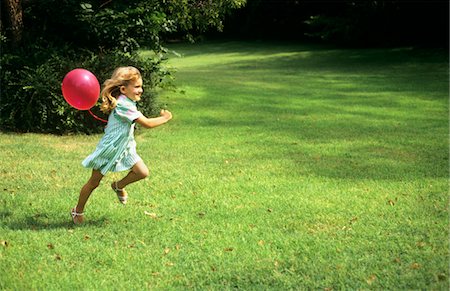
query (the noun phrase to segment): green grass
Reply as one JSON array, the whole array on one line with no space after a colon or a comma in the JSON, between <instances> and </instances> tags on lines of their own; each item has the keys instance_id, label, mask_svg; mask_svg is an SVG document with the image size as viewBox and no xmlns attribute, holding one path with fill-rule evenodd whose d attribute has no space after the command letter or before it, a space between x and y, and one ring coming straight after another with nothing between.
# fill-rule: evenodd
<instances>
[{"instance_id":1,"label":"green grass","mask_svg":"<svg viewBox=\"0 0 450 291\"><path fill-rule=\"evenodd\" d=\"M122 174L108 174L87 204L85 225L75 227L70 224L69 210L76 203L79 189L91 173L79 164L94 148L100 136L56 136L32 134L1 134L0 151L0 241L0 290L57 290L82 289L93 290L242 289L246 290L285 289L416 289L449 290L448 131L448 54L442 51L409 48L387 49L343 49L309 45L254 42L211 42L195 45L171 45L183 58L171 57L170 64L178 68L177 83L181 92L166 92L161 99L175 115L170 124L151 130L139 130L136 136L139 152L151 170L151 178L129 186L130 202L122 208L108 184Z\"/></svg>"}]
</instances>

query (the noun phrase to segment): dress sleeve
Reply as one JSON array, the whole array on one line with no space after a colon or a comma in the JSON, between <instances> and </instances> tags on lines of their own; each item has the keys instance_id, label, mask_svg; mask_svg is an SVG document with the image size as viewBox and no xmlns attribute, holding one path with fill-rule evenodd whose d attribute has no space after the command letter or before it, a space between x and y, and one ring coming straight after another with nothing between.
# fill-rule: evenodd
<instances>
[{"instance_id":1,"label":"dress sleeve","mask_svg":"<svg viewBox=\"0 0 450 291\"><path fill-rule=\"evenodd\" d=\"M136 105L131 102L118 102L118 103L115 109L116 114L122 119L126 120L131 123L132 122L137 119L143 115L139 110L138 112Z\"/></svg>"}]
</instances>

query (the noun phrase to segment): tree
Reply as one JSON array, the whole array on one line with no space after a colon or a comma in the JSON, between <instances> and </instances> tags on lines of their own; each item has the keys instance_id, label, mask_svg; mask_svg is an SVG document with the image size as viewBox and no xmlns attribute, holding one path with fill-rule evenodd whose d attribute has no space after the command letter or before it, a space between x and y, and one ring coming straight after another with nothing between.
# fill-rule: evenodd
<instances>
[{"instance_id":1,"label":"tree","mask_svg":"<svg viewBox=\"0 0 450 291\"><path fill-rule=\"evenodd\" d=\"M6 29L11 32L11 37L13 46L16 47L18 46L22 39L23 27L23 14L22 9L21 0L5 0L1 2L6 6L2 10L7 12L8 19ZM1 27L3 31L4 24L2 23ZM2 17L3 19L3 14Z\"/></svg>"},{"instance_id":2,"label":"tree","mask_svg":"<svg viewBox=\"0 0 450 291\"><path fill-rule=\"evenodd\" d=\"M235 13L227 21L225 25L225 33L253 38L280 38L294 40L318 40L349 45L366 45L370 46L415 44L448 45L448 22L449 0L420 1L416 0L367 0L363 1L347 0L323 0L319 1L303 0L248 0L246 6Z\"/></svg>"},{"instance_id":3,"label":"tree","mask_svg":"<svg viewBox=\"0 0 450 291\"><path fill-rule=\"evenodd\" d=\"M2 20L0 40L1 44L0 65L1 97L0 108L0 125L3 130L32 131L61 133L78 131L85 132L98 132L103 130L103 125L92 121L91 117L82 112L71 109L61 96L61 82L65 74L73 68L82 67L92 71L101 82L109 77L115 67L123 65L133 65L140 69L146 82L146 88L142 110L146 115L158 110L155 100L156 89L165 86L172 73L163 66L165 50L163 46L163 38L175 33L192 38L195 34L211 29L223 29L222 19L233 10L243 6L246 0L139 0L135 1L119 0L39 0L2 0ZM143 58L137 51L142 47L153 49L155 53L153 58Z\"/></svg>"},{"instance_id":4,"label":"tree","mask_svg":"<svg viewBox=\"0 0 450 291\"><path fill-rule=\"evenodd\" d=\"M101 47L119 46L126 51L137 49L142 45L156 49L160 44L161 38L173 34L183 35L191 39L196 35L210 29L223 30L223 19L233 10L241 7L245 4L245 0L200 0L196 1L180 0L141 0L130 3L126 1L107 1L102 4L88 3L82 4L83 10L82 19L91 26L92 38L98 40Z\"/></svg>"},{"instance_id":5,"label":"tree","mask_svg":"<svg viewBox=\"0 0 450 291\"><path fill-rule=\"evenodd\" d=\"M198 1L178 0L162 0L165 14L168 15L168 21L174 26L175 31L187 33L187 37L191 39L193 35L205 32L207 29L212 28L222 31L224 25L222 20L234 10L242 7L246 4L246 0L202 0Z\"/></svg>"}]
</instances>

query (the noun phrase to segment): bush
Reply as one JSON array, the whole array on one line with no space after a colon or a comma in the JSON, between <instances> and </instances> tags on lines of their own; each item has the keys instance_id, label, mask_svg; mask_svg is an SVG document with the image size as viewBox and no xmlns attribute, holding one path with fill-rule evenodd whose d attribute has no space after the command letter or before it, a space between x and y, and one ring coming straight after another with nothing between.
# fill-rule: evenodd
<instances>
[{"instance_id":1,"label":"bush","mask_svg":"<svg viewBox=\"0 0 450 291\"><path fill-rule=\"evenodd\" d=\"M166 81L170 79L170 73L163 65L164 48L161 43L161 37L177 32L204 31L211 27L221 28L222 18L232 10L244 5L245 0L193 1L178 0L100 1L87 0L83 1L71 0L30 0L7 2L21 5L2 5L2 16L7 19L0 26L0 38L2 51L0 57L1 70L0 75L1 86L0 123L2 130L26 132L66 133L73 132L95 133L103 130L103 122L94 119L87 111L78 111L70 107L62 97L60 86L65 74L75 68L85 68L94 73L101 82L110 77L114 69L119 66L135 66L142 72L145 88L140 110L147 116L158 111L155 99L158 88L166 86ZM152 58L142 58L137 51L142 47L148 48L156 52ZM23 27L13 26L14 20L20 24L18 11L23 12ZM94 114L102 115L97 108L93 108ZM15 37L19 31L21 37Z\"/></svg>"},{"instance_id":2,"label":"bush","mask_svg":"<svg viewBox=\"0 0 450 291\"><path fill-rule=\"evenodd\" d=\"M334 9L324 9L310 16L305 22L307 29L306 35L315 38L339 44L363 46L410 45L434 45L448 47L448 1L407 1L337 1Z\"/></svg>"},{"instance_id":3,"label":"bush","mask_svg":"<svg viewBox=\"0 0 450 291\"><path fill-rule=\"evenodd\" d=\"M110 77L114 69L119 66L135 66L141 71L144 82L145 89L142 102L140 102L140 110L147 115L155 114L159 109L156 103L156 97L158 88L165 86L165 82L170 78L170 72L164 69L162 65L163 58L161 53L152 58L143 58L137 53L125 53L117 50L105 52L98 54L88 51L74 51L67 48L37 48L35 55L25 55L30 64L19 65L25 57L20 54L1 54L1 81L2 87L0 109L0 124L2 129L8 131L31 132L42 132L60 134L72 132L95 133L102 131L104 127L104 123L93 118L88 111L80 111L73 108L64 100L61 91L61 83L66 73L75 68L84 68L94 73L97 77L100 83ZM97 106L91 110L100 117L106 119ZM46 59L41 63L34 63L33 59ZM51 52L46 58L41 55L43 51Z\"/></svg>"}]
</instances>

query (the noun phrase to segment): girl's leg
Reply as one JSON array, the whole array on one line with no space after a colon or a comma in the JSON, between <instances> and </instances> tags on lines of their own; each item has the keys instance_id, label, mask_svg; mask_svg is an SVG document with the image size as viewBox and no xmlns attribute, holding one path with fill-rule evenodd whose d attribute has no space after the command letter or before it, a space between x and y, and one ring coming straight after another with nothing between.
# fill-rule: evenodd
<instances>
[{"instance_id":1,"label":"girl's leg","mask_svg":"<svg viewBox=\"0 0 450 291\"><path fill-rule=\"evenodd\" d=\"M143 161L139 161L133 166L131 170L123 179L119 180L116 184L117 188L122 189L126 187L127 185L145 178L149 175L149 171L147 167Z\"/></svg>"},{"instance_id":2,"label":"girl's leg","mask_svg":"<svg viewBox=\"0 0 450 291\"><path fill-rule=\"evenodd\" d=\"M78 203L76 207L76 212L81 213L83 213L85 205L89 197L93 191L95 189L99 186L101 179L102 181L103 176L100 171L96 170L93 170L90 178L86 184L81 189L79 198Z\"/></svg>"}]
</instances>

